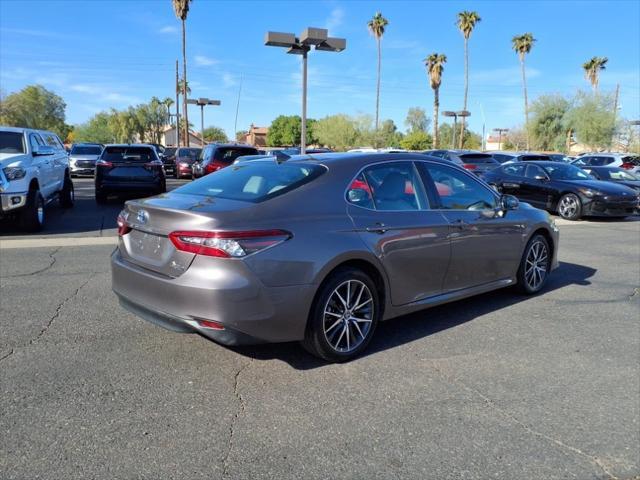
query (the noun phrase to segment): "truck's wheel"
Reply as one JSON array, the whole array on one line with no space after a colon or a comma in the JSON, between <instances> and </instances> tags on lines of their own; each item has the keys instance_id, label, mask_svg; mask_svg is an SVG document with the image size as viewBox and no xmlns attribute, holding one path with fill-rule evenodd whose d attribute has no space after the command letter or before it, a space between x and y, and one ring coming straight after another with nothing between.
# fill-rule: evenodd
<instances>
[{"instance_id":1,"label":"truck's wheel","mask_svg":"<svg viewBox=\"0 0 640 480\"><path fill-rule=\"evenodd\" d=\"M43 228L45 221L45 205L44 200L38 188L33 188L29 191L26 205L21 213L20 220L20 225L22 229L31 232L35 232L39 231Z\"/></svg>"},{"instance_id":2,"label":"truck's wheel","mask_svg":"<svg viewBox=\"0 0 640 480\"><path fill-rule=\"evenodd\" d=\"M64 208L69 208L73 207L75 199L74 185L69 174L66 174L65 177L62 191L60 193L60 205Z\"/></svg>"}]
</instances>

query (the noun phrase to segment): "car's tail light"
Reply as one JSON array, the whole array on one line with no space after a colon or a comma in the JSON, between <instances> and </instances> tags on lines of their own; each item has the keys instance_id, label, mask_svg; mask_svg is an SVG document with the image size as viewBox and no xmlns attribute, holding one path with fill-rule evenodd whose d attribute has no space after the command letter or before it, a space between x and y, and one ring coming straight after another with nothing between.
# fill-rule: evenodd
<instances>
[{"instance_id":1,"label":"car's tail light","mask_svg":"<svg viewBox=\"0 0 640 480\"><path fill-rule=\"evenodd\" d=\"M107 161L102 159L100 159L96 161L96 166L99 167L111 167L113 166L112 162Z\"/></svg>"},{"instance_id":2,"label":"car's tail light","mask_svg":"<svg viewBox=\"0 0 640 480\"><path fill-rule=\"evenodd\" d=\"M129 225L127 221L128 215L127 211L121 211L117 218L117 226L118 236L122 237L123 236L129 233L133 229Z\"/></svg>"},{"instance_id":3,"label":"car's tail light","mask_svg":"<svg viewBox=\"0 0 640 480\"><path fill-rule=\"evenodd\" d=\"M144 166L148 168L161 167L163 166L163 162L159 160L153 160L153 161L145 163Z\"/></svg>"},{"instance_id":4,"label":"car's tail light","mask_svg":"<svg viewBox=\"0 0 640 480\"><path fill-rule=\"evenodd\" d=\"M473 170L477 169L477 166L474 164L463 164L463 167L468 170Z\"/></svg>"},{"instance_id":5,"label":"car's tail light","mask_svg":"<svg viewBox=\"0 0 640 480\"><path fill-rule=\"evenodd\" d=\"M205 170L207 173L211 173L216 171L220 169L222 167L221 165L214 162L211 162L206 165Z\"/></svg>"},{"instance_id":6,"label":"car's tail light","mask_svg":"<svg viewBox=\"0 0 640 480\"><path fill-rule=\"evenodd\" d=\"M208 256L227 258L240 258L281 243L291 238L291 233L281 230L260 230L256 231L177 231L169 234L170 239L177 250Z\"/></svg>"},{"instance_id":7,"label":"car's tail light","mask_svg":"<svg viewBox=\"0 0 640 480\"><path fill-rule=\"evenodd\" d=\"M220 323L215 321L209 320L200 319L196 319L197 322L200 327L209 329L218 330L224 330L224 326Z\"/></svg>"},{"instance_id":8,"label":"car's tail light","mask_svg":"<svg viewBox=\"0 0 640 480\"><path fill-rule=\"evenodd\" d=\"M626 162L621 165L621 168L626 169L632 169L636 166L634 164L629 162Z\"/></svg>"}]
</instances>

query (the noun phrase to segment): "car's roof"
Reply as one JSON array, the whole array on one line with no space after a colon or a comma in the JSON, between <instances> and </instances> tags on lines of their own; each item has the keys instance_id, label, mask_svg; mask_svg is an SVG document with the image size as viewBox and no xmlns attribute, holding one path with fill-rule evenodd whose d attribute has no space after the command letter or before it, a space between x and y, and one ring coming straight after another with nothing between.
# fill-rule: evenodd
<instances>
[{"instance_id":1,"label":"car's roof","mask_svg":"<svg viewBox=\"0 0 640 480\"><path fill-rule=\"evenodd\" d=\"M224 147L244 148L251 149L256 149L257 151L257 147L245 144L227 143L211 143L204 146L206 147L210 146L215 148Z\"/></svg>"},{"instance_id":2,"label":"car's roof","mask_svg":"<svg viewBox=\"0 0 640 480\"><path fill-rule=\"evenodd\" d=\"M286 163L311 162L322 164L329 166L333 164L345 165L352 164L355 166L362 165L372 162L378 163L388 161L417 160L428 160L454 166L458 166L451 161L416 152L383 153L377 152L332 152L330 153L325 153L298 155L293 155L285 161ZM269 159L276 156L266 156L264 160L255 160L258 161L279 161Z\"/></svg>"},{"instance_id":3,"label":"car's roof","mask_svg":"<svg viewBox=\"0 0 640 480\"><path fill-rule=\"evenodd\" d=\"M552 161L538 160L534 160L536 161L518 162L512 163L507 165L519 164L530 165L538 165L543 167L546 166L552 166L556 167L560 165L571 165L571 164L564 162Z\"/></svg>"},{"instance_id":4,"label":"car's roof","mask_svg":"<svg viewBox=\"0 0 640 480\"><path fill-rule=\"evenodd\" d=\"M89 142L77 142L79 143L75 143L71 146L103 146L103 145L99 143Z\"/></svg>"},{"instance_id":5,"label":"car's roof","mask_svg":"<svg viewBox=\"0 0 640 480\"><path fill-rule=\"evenodd\" d=\"M0 126L0 131L13 132L17 133L32 132L38 132L55 133L48 130L37 129L21 127L5 126Z\"/></svg>"},{"instance_id":6,"label":"car's roof","mask_svg":"<svg viewBox=\"0 0 640 480\"><path fill-rule=\"evenodd\" d=\"M154 148L154 145L150 144L143 143L123 144L113 143L115 144L107 144L106 143L105 148L110 147L143 147Z\"/></svg>"}]
</instances>

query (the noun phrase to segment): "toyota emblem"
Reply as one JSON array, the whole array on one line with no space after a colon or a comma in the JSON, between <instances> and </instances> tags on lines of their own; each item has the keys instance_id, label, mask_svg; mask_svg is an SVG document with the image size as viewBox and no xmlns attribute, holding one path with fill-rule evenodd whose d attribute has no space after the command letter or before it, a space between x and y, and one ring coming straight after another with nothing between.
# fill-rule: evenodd
<instances>
[{"instance_id":1,"label":"toyota emblem","mask_svg":"<svg viewBox=\"0 0 640 480\"><path fill-rule=\"evenodd\" d=\"M142 209L137 212L137 217L136 215L137 221L141 224L145 224L148 222L149 216L148 212Z\"/></svg>"}]
</instances>

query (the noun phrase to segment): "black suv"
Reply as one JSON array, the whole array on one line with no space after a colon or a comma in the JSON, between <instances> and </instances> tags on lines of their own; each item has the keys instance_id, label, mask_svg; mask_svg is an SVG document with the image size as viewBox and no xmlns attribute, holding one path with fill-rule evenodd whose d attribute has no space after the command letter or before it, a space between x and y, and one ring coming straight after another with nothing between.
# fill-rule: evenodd
<instances>
[{"instance_id":1,"label":"black suv","mask_svg":"<svg viewBox=\"0 0 640 480\"><path fill-rule=\"evenodd\" d=\"M140 144L138 145L107 145L96 163L95 184L95 198L97 203L105 203L109 194L128 193L135 193L158 194L166 192L166 180L162 162L158 156L156 149L152 145Z\"/></svg>"},{"instance_id":2,"label":"black suv","mask_svg":"<svg viewBox=\"0 0 640 480\"><path fill-rule=\"evenodd\" d=\"M194 178L198 178L230 165L240 156L253 155L258 155L258 149L248 145L224 144L212 144L204 147L200 153L198 160L192 167L192 173Z\"/></svg>"}]
</instances>

